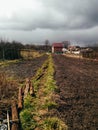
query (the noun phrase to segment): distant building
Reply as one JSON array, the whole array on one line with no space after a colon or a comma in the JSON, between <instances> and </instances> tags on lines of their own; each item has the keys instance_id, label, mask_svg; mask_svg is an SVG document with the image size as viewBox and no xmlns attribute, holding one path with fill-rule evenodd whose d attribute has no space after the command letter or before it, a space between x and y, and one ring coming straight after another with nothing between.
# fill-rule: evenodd
<instances>
[{"instance_id":1,"label":"distant building","mask_svg":"<svg viewBox=\"0 0 98 130\"><path fill-rule=\"evenodd\" d=\"M63 53L62 48L63 50L63 45L64 47L63 43L53 43L52 46L52 53Z\"/></svg>"},{"instance_id":2,"label":"distant building","mask_svg":"<svg viewBox=\"0 0 98 130\"><path fill-rule=\"evenodd\" d=\"M97 55L96 54L92 48L82 48L80 52L82 56L82 57L89 58L96 58Z\"/></svg>"},{"instance_id":3,"label":"distant building","mask_svg":"<svg viewBox=\"0 0 98 130\"><path fill-rule=\"evenodd\" d=\"M68 50L72 52L73 51L79 51L81 48L78 46L70 46L72 45L68 46Z\"/></svg>"}]
</instances>

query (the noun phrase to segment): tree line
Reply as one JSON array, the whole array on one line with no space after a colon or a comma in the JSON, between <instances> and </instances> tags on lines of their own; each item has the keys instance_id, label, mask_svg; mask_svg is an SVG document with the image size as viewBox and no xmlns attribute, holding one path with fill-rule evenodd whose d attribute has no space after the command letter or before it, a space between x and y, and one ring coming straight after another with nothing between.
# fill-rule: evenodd
<instances>
[{"instance_id":1,"label":"tree line","mask_svg":"<svg viewBox=\"0 0 98 130\"><path fill-rule=\"evenodd\" d=\"M18 59L22 58L20 52L22 49L33 49L40 52L47 52L51 51L51 46L47 44L42 45L38 45L28 44L25 45L19 42L15 41L10 42L8 41L0 40L0 59L3 60L11 60Z\"/></svg>"},{"instance_id":2,"label":"tree line","mask_svg":"<svg viewBox=\"0 0 98 130\"><path fill-rule=\"evenodd\" d=\"M20 50L24 48L24 45L19 42L14 41L10 42L1 40L0 43L0 59L6 60L4 59L8 60L12 60L21 58L20 51Z\"/></svg>"}]
</instances>

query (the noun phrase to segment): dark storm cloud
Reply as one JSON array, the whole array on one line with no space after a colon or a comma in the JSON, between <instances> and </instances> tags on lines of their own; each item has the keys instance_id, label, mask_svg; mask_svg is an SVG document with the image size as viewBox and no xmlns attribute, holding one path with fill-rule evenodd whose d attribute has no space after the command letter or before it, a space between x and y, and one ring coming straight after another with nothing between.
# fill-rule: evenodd
<instances>
[{"instance_id":1,"label":"dark storm cloud","mask_svg":"<svg viewBox=\"0 0 98 130\"><path fill-rule=\"evenodd\" d=\"M13 11L11 16L9 17L11 18L6 17L0 18L0 28L3 29L7 29L32 30L37 28L56 29L81 29L90 28L94 27L98 25L98 10L97 6L98 4L98 0L46 0L39 0L40 4L41 2L40 6L34 8L34 10L32 6L30 8L22 8L21 10L21 7L15 11L11 10ZM31 3L33 6L33 0L31 2ZM37 4L35 5L37 6Z\"/></svg>"},{"instance_id":2,"label":"dark storm cloud","mask_svg":"<svg viewBox=\"0 0 98 130\"><path fill-rule=\"evenodd\" d=\"M5 36L12 39L17 39L23 41L33 41L35 42L40 41L44 41L45 39L49 39L54 42L56 38L57 41L70 40L89 42L94 41L94 42L98 41L97 32L98 34L98 9L97 4L98 6L98 0L28 0L7 0L9 1L4 0L0 0L0 30L1 28L0 34L1 36Z\"/></svg>"},{"instance_id":3,"label":"dark storm cloud","mask_svg":"<svg viewBox=\"0 0 98 130\"><path fill-rule=\"evenodd\" d=\"M98 25L98 7L97 9L98 1L96 0L73 0L69 1L69 0L56 1L56 0L52 3L52 0L50 0L49 5L49 6L57 12L62 15L62 23L61 27L67 29L81 29L90 28L94 27ZM46 3L46 4L48 8L48 3ZM59 20L59 17L58 18Z\"/></svg>"},{"instance_id":4,"label":"dark storm cloud","mask_svg":"<svg viewBox=\"0 0 98 130\"><path fill-rule=\"evenodd\" d=\"M52 28L54 27L56 29L81 29L90 28L94 27L98 25L98 7L97 9L98 1L96 0L70 0L72 1L66 0L60 0L62 1L56 0L52 0L48 1L48 2L44 0L44 7L46 7L46 11L47 9L49 13L48 14L48 18L46 17L45 21L43 17L43 22L45 26L45 28ZM49 18L51 19L48 19Z\"/></svg>"}]
</instances>

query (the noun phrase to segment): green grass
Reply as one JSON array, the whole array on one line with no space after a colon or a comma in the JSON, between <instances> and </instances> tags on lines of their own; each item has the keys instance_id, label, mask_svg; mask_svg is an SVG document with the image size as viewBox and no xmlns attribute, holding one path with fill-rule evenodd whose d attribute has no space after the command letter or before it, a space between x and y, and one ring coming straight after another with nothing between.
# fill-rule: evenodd
<instances>
[{"instance_id":1,"label":"green grass","mask_svg":"<svg viewBox=\"0 0 98 130\"><path fill-rule=\"evenodd\" d=\"M28 93L28 95L24 100L24 107L20 114L20 117L23 130L31 130L32 127L32 130L63 130L67 130L67 126L65 125L63 121L62 121L57 117L51 117L49 114L49 113L51 109L55 109L57 106L53 98L54 92L57 88L54 78L54 66L53 62L52 57L53 56L49 55L48 59L45 61L41 68L39 68L36 74L32 79L32 83L34 87L35 93L35 97L30 96Z\"/></svg>"},{"instance_id":2,"label":"green grass","mask_svg":"<svg viewBox=\"0 0 98 130\"><path fill-rule=\"evenodd\" d=\"M67 130L67 126L65 125L63 121L62 121L56 117L51 117L47 118L44 122L43 130Z\"/></svg>"},{"instance_id":3,"label":"green grass","mask_svg":"<svg viewBox=\"0 0 98 130\"><path fill-rule=\"evenodd\" d=\"M19 62L21 60L3 60L5 61L0 61L0 67L3 67L8 66L15 63Z\"/></svg>"}]
</instances>

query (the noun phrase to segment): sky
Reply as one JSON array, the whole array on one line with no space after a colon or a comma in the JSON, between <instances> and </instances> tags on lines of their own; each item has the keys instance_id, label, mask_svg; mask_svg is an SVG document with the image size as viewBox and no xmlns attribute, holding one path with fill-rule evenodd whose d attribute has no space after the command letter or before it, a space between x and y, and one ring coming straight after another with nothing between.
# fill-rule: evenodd
<instances>
[{"instance_id":1,"label":"sky","mask_svg":"<svg viewBox=\"0 0 98 130\"><path fill-rule=\"evenodd\" d=\"M89 44L97 44L98 42L98 0L0 0L0 39L8 40L10 41L14 40L19 41L25 44L26 43L42 44L46 41L44 40L48 40L51 42L49 43L55 42L70 41L71 43L88 45Z\"/></svg>"}]
</instances>

